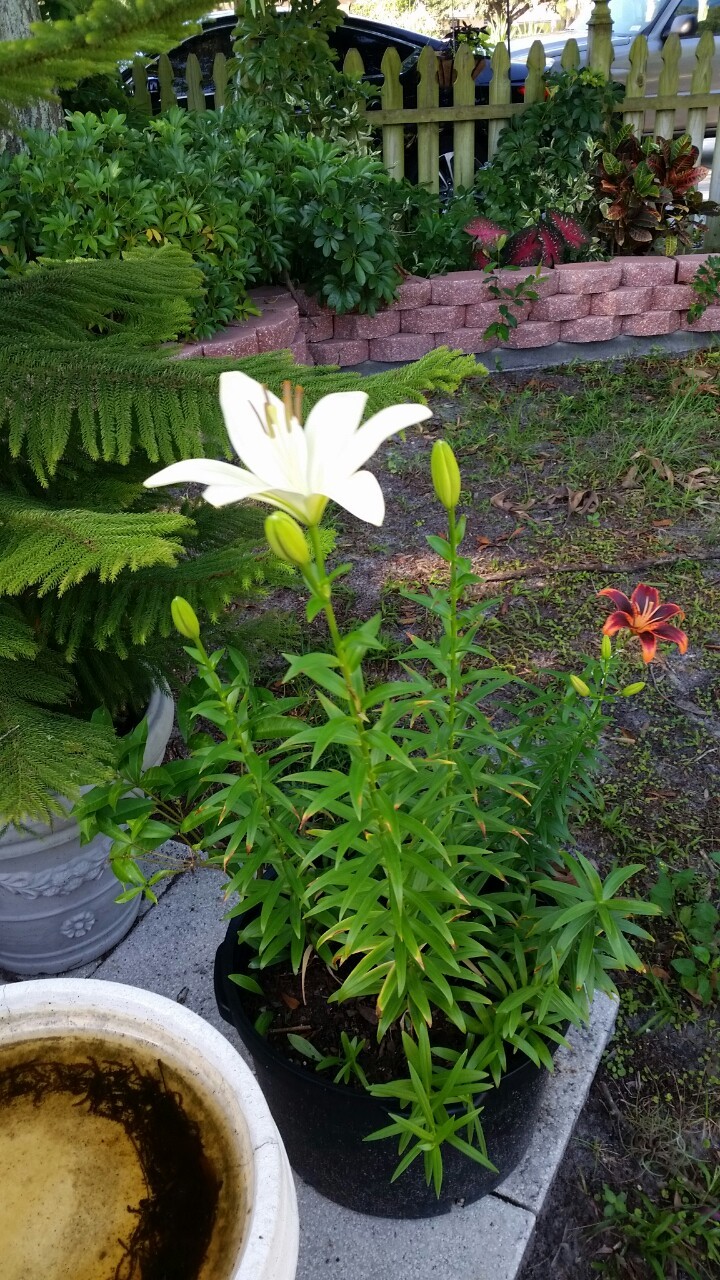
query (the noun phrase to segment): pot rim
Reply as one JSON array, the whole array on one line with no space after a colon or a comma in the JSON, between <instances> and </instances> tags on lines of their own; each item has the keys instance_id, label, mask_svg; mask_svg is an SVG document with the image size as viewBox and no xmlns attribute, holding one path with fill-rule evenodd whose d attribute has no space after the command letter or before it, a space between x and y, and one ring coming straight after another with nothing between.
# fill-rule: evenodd
<instances>
[{"instance_id":1,"label":"pot rim","mask_svg":"<svg viewBox=\"0 0 720 1280\"><path fill-rule=\"evenodd\" d=\"M193 1011L161 995L124 984L94 979L58 978L5 984L0 989L3 1016L0 1022L0 1045L57 1034L90 1033L142 1044L144 1052L156 1050L165 1053L177 1071L211 1098L229 1145L236 1154L248 1184L247 1222L228 1280L273 1280L294 1276L298 1247L298 1224L295 1191L282 1141L255 1076L232 1044L223 1035ZM202 1075L194 1067L193 1058L202 1062Z\"/></svg>"},{"instance_id":2,"label":"pot rim","mask_svg":"<svg viewBox=\"0 0 720 1280\"><path fill-rule=\"evenodd\" d=\"M56 815L51 823L30 821L20 826L11 823L5 825L0 814L0 861L29 857L38 851L42 852L67 843L77 829L77 824L71 813L73 803L60 796L61 801L68 806L64 816ZM148 719L148 742L146 750L153 745L150 735L158 735L158 740L164 739L163 751L171 733L174 716L174 699L168 685L155 684L143 717ZM83 793L91 790L93 786L84 786L79 789ZM91 841L85 847L89 857L92 846Z\"/></svg>"}]
</instances>

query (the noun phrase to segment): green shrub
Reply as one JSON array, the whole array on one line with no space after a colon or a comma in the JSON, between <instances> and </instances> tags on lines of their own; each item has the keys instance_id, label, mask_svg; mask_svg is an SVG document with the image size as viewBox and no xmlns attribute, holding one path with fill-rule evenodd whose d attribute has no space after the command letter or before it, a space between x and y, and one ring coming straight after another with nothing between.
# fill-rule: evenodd
<instances>
[{"instance_id":1,"label":"green shrub","mask_svg":"<svg viewBox=\"0 0 720 1280\"><path fill-rule=\"evenodd\" d=\"M387 196L387 208L392 213L394 230L397 241L400 266L411 273L424 276L472 268L473 242L464 228L477 212L477 204L473 193L466 193L447 202L421 187L405 181L390 183Z\"/></svg>"},{"instance_id":2,"label":"green shrub","mask_svg":"<svg viewBox=\"0 0 720 1280\"><path fill-rule=\"evenodd\" d=\"M378 159L345 152L317 137L273 132L253 105L246 102L220 112L186 113L178 107L149 121L144 129L129 128L123 115L113 110L101 116L75 114L58 134L30 133L27 151L15 156L0 156L0 262L9 273L21 272L38 256L60 259L115 256L140 245L173 245L187 250L203 271L206 293L194 309L193 329L199 338L246 313L246 290L254 285L280 279L289 270L342 312L354 308L371 312L394 295L397 252L384 199L389 182Z\"/></svg>"},{"instance_id":3,"label":"green shrub","mask_svg":"<svg viewBox=\"0 0 720 1280\"><path fill-rule=\"evenodd\" d=\"M601 148L600 143L610 124L613 106L623 95L622 86L607 82L604 77L586 68L547 76L548 97L513 118L501 134L498 148L491 162L479 170L475 184L481 214L513 230L535 223L548 208L584 219L596 202L592 179L594 162Z\"/></svg>"}]
</instances>

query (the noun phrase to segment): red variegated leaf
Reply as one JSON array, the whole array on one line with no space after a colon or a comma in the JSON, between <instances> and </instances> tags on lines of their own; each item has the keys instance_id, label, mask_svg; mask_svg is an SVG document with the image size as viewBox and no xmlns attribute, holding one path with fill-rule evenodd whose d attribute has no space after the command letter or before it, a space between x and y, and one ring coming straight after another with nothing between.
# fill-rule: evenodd
<instances>
[{"instance_id":1,"label":"red variegated leaf","mask_svg":"<svg viewBox=\"0 0 720 1280\"><path fill-rule=\"evenodd\" d=\"M537 227L530 227L517 232L509 238L505 245L504 256L505 261L508 265L521 266L537 265L542 261L543 247L540 241Z\"/></svg>"},{"instance_id":2,"label":"red variegated leaf","mask_svg":"<svg viewBox=\"0 0 720 1280\"><path fill-rule=\"evenodd\" d=\"M542 248L541 264L545 266L554 266L562 261L565 254L566 246L561 234L554 226L547 224L541 224L537 230Z\"/></svg>"},{"instance_id":3,"label":"red variegated leaf","mask_svg":"<svg viewBox=\"0 0 720 1280\"><path fill-rule=\"evenodd\" d=\"M589 243L589 237L580 223L569 215L555 210L547 210L547 218L558 231L566 244L573 248L579 248Z\"/></svg>"},{"instance_id":4,"label":"red variegated leaf","mask_svg":"<svg viewBox=\"0 0 720 1280\"><path fill-rule=\"evenodd\" d=\"M473 237L483 245L492 245L503 235L507 235L507 230L486 217L479 216L467 224L464 229L466 233Z\"/></svg>"}]
</instances>

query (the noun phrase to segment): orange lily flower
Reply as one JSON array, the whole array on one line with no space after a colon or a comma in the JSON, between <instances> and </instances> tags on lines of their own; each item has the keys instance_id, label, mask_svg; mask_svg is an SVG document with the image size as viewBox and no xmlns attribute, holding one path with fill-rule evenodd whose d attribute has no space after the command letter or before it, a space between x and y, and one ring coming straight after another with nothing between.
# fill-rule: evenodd
<instances>
[{"instance_id":1,"label":"orange lily flower","mask_svg":"<svg viewBox=\"0 0 720 1280\"><path fill-rule=\"evenodd\" d=\"M603 627L603 633L610 636L626 628L640 640L644 662L649 664L656 655L658 641L663 640L677 645L680 653L684 654L688 647L688 638L686 633L675 626L669 625L667 620L673 617L684 618L684 612L676 603L661 603L658 589L640 582L629 599L622 591L610 588L602 589L597 595L608 597L617 608L609 615Z\"/></svg>"}]
</instances>

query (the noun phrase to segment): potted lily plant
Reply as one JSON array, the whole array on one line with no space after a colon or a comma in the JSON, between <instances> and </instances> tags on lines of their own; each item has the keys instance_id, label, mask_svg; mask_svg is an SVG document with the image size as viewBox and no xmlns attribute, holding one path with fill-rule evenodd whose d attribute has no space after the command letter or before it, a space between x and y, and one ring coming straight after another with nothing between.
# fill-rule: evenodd
<instances>
[{"instance_id":1,"label":"potted lily plant","mask_svg":"<svg viewBox=\"0 0 720 1280\"><path fill-rule=\"evenodd\" d=\"M615 867L605 878L572 844L568 823L574 800L589 795L602 727L613 699L640 693L642 682L620 689L612 636L625 628L642 639L646 660L660 638L687 647L687 637L667 620L682 612L642 584L630 599L609 589L615 608L598 650L579 672L540 688L518 681L494 662L480 641L488 603L472 600L478 580L462 550L461 477L449 444L436 440L430 460L433 488L446 516L446 533L428 539L443 569L444 583L408 596L426 611L428 626L410 637L394 678L373 679L373 657L382 651L379 616L343 631L332 596L349 565L326 566L318 528L329 499L376 526L384 517L383 491L363 465L385 439L429 416L418 405L391 408L362 424L365 399L360 391L327 396L302 424L302 393L287 385L282 401L238 372L221 377L221 401L230 439L248 469L202 459L172 465L146 481L151 486L197 480L214 506L254 498L275 507L265 527L271 550L300 570L308 593L307 618L325 618L329 647L289 656L283 691L253 686L242 654L205 651L196 616L186 600L175 599L172 614L198 672L178 710L189 756L143 774L139 745L129 740L120 785L99 787L84 800L79 817L87 835L114 824L113 866L128 892L152 894L155 880L178 869L168 864L149 876L138 862L171 836L187 845L183 866L211 865L226 873L231 922L215 966L218 1004L248 1047L295 1169L326 1196L358 1210L387 1216L419 1216L448 1210L456 1199L475 1200L505 1178L528 1145L545 1077L569 1026L586 1024L595 990L614 992L612 970L642 967L633 942L650 936L636 921L658 909L624 894L638 866Z\"/></svg>"}]
</instances>

